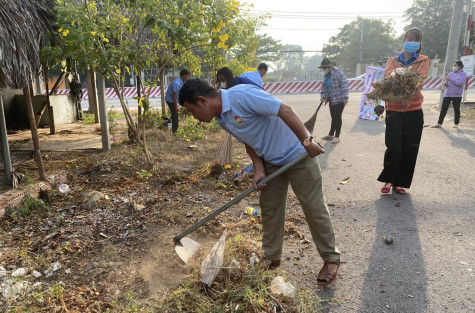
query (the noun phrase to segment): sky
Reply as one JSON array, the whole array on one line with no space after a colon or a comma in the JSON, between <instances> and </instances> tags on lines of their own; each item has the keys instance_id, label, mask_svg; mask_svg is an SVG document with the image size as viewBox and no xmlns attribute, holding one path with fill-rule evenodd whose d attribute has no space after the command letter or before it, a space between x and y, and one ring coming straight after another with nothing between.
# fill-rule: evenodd
<instances>
[{"instance_id":1,"label":"sky","mask_svg":"<svg viewBox=\"0 0 475 313\"><path fill-rule=\"evenodd\" d=\"M383 0L379 1L371 0L332 0L328 1L316 0L247 0L248 4L254 4L254 8L251 8L251 15L270 13L273 17L267 20L268 25L263 27L260 33L265 33L284 44L301 45L304 51L320 51L325 43L327 43L330 37L339 33L340 28L356 19L358 15L367 18L380 18L384 21L393 20L397 36L402 34L405 24L404 13L412 4L414 0L399 0L395 1ZM312 55L317 52L311 52L306 55Z\"/></svg>"}]
</instances>

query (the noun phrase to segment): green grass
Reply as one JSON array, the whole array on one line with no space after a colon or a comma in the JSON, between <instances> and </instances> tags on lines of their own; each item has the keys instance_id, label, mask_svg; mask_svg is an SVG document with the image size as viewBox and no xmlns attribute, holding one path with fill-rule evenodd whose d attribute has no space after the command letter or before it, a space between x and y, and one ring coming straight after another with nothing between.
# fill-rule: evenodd
<instances>
[{"instance_id":1,"label":"green grass","mask_svg":"<svg viewBox=\"0 0 475 313\"><path fill-rule=\"evenodd\" d=\"M85 124L91 124L95 123L95 118L93 113L85 112L84 110L83 114L83 118L82 122ZM112 111L108 112L108 118L110 122L111 118L113 120L119 118L125 118L125 116L123 113L119 113L115 111Z\"/></svg>"},{"instance_id":2,"label":"green grass","mask_svg":"<svg viewBox=\"0 0 475 313\"><path fill-rule=\"evenodd\" d=\"M200 122L192 117L191 115L180 116L179 128L175 134L178 139L186 141L192 141L199 140L205 138L206 134L212 132L216 132L222 129L221 128L214 118L210 123L206 123Z\"/></svg>"},{"instance_id":3,"label":"green grass","mask_svg":"<svg viewBox=\"0 0 475 313\"><path fill-rule=\"evenodd\" d=\"M11 214L16 213L19 217L24 218L29 216L32 212L37 210L40 209L46 209L48 210L49 208L42 200L32 196L31 194L26 194L23 198L21 202L18 206L19 207L11 208L7 208L7 214Z\"/></svg>"},{"instance_id":4,"label":"green grass","mask_svg":"<svg viewBox=\"0 0 475 313\"><path fill-rule=\"evenodd\" d=\"M272 280L277 276L285 276L285 272L280 270L268 271L264 270L258 266L254 268L249 265L248 258L250 254L255 248L254 244L239 234L226 242L226 249L224 267L228 266L233 258L241 263L240 271L234 276L230 276L224 268L213 283L213 288L205 291L202 286L197 280L198 274L194 275L176 290L166 296L158 306L158 312L192 312L196 313L215 312L274 312L274 307L281 305L286 312L318 313L323 310L321 298L314 291L297 288L296 296L292 298L281 295L272 295L269 288ZM332 298L329 302L335 302Z\"/></svg>"}]
</instances>

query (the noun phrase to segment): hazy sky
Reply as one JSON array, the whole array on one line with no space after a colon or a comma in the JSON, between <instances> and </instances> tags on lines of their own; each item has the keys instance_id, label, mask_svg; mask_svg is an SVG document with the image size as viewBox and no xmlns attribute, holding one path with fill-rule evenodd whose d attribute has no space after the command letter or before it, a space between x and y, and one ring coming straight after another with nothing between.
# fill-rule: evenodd
<instances>
[{"instance_id":1,"label":"hazy sky","mask_svg":"<svg viewBox=\"0 0 475 313\"><path fill-rule=\"evenodd\" d=\"M262 29L261 33L266 33L275 39L280 40L282 44L293 44L302 46L303 50L309 51L321 50L324 43L327 43L330 37L337 34L340 28L356 19L358 15L367 18L380 18L386 21L393 19L396 35L401 35L405 23L404 18L404 11L412 5L413 0L398 0L394 1L384 0L379 1L371 0L332 0L328 1L316 0L289 0L285 1L273 0L247 0L247 4L253 3L252 14L265 13L270 13L273 17L267 20L268 25Z\"/></svg>"}]
</instances>

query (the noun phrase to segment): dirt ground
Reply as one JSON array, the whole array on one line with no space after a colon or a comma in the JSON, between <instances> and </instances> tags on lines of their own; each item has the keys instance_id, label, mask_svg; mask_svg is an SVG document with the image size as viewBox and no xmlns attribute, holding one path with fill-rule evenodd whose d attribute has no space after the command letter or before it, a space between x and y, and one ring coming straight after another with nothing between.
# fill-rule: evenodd
<instances>
[{"instance_id":1,"label":"dirt ground","mask_svg":"<svg viewBox=\"0 0 475 313\"><path fill-rule=\"evenodd\" d=\"M66 171L70 191L64 194L55 189L42 196L49 208L32 210L27 214L21 211L2 218L0 240L2 244L0 265L9 273L19 268L25 268L27 272L25 279L31 283L40 282L43 286L42 300L27 298L0 301L0 307L11 312L29 312L34 309L50 312L103 312L108 309L112 312L129 312L131 303L156 303L192 275L196 275L192 267L184 265L174 252L173 237L250 186L251 178L246 174L233 181L233 176L251 163L246 154L243 145L234 141L235 162L227 169L213 167L217 152L225 137L222 131L207 133L204 140L191 141L173 136L168 129L156 129L147 133L148 146L159 165L158 171L152 172L143 155L136 145L127 143L123 128L118 127L113 134L116 143L110 152L102 152L100 135L95 124L86 125L76 123L57 128L57 135L49 135L49 129L40 129L40 141L47 173ZM260 255L260 217L251 217L243 213L248 206L258 208L258 196L254 194L189 235L203 245L202 257L206 255L227 227L229 239L239 233L254 242L255 250ZM37 169L32 154L25 154L24 160L14 165L14 171L25 174L29 180L35 180ZM9 135L11 151L32 149L29 131ZM303 218L302 214L295 214L289 222L286 233L291 242L299 243L305 239L297 229ZM49 277L32 277L33 270L44 274L53 262L59 262L62 268ZM290 196L289 210L295 205L296 199ZM53 290L61 289L61 296L55 295ZM91 192L101 192L95 200Z\"/></svg>"}]
</instances>

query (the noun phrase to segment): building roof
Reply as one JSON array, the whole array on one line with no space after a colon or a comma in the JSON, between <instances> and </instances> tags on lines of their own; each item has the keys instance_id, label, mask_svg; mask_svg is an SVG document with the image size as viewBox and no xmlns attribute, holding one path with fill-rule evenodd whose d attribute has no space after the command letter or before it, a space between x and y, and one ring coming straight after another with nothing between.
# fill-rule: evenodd
<instances>
[{"instance_id":1,"label":"building roof","mask_svg":"<svg viewBox=\"0 0 475 313\"><path fill-rule=\"evenodd\" d=\"M52 29L51 24L54 18L52 11L54 4L54 0L0 0L0 87L23 88L29 86L30 76L38 74L41 70L40 53L41 47L47 43L48 37L48 31Z\"/></svg>"}]
</instances>

